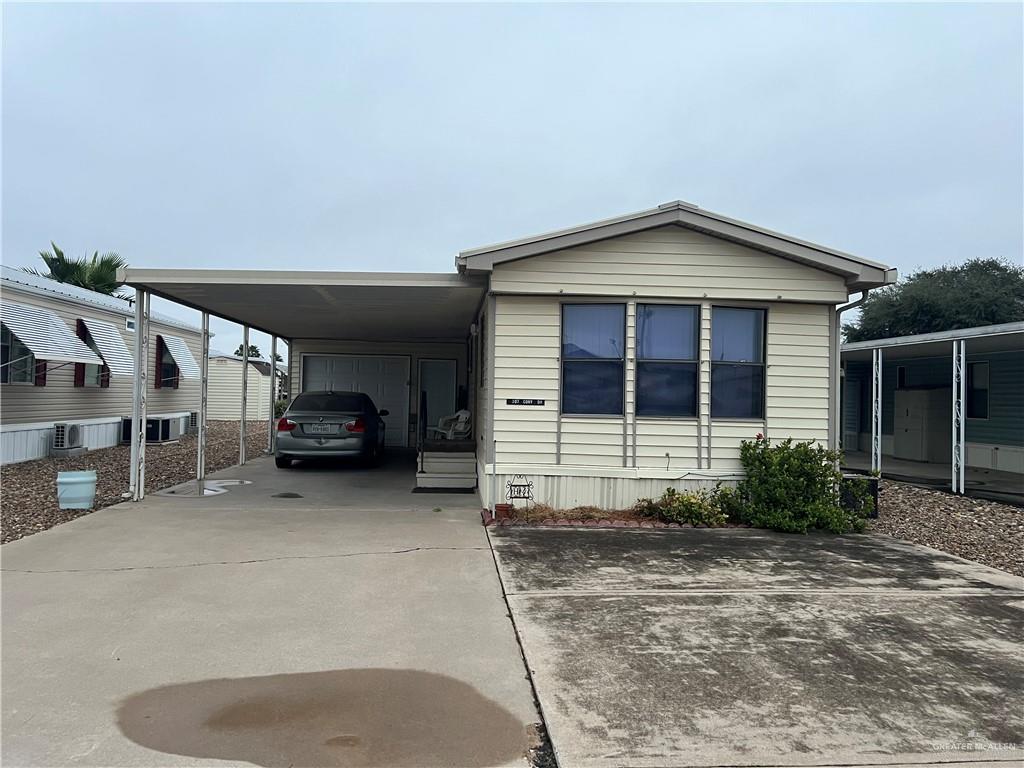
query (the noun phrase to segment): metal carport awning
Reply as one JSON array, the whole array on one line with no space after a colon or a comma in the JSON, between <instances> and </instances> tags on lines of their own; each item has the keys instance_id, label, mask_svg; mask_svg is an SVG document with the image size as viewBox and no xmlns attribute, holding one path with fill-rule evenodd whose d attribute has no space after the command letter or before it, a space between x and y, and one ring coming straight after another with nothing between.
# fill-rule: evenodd
<instances>
[{"instance_id":1,"label":"metal carport awning","mask_svg":"<svg viewBox=\"0 0 1024 768\"><path fill-rule=\"evenodd\" d=\"M307 271L128 269L119 272L119 278L134 288L273 335L289 339L335 339L381 341L418 341L464 339L486 291L486 279L450 273L382 273Z\"/></svg>"},{"instance_id":2,"label":"metal carport awning","mask_svg":"<svg viewBox=\"0 0 1024 768\"><path fill-rule=\"evenodd\" d=\"M209 315L243 325L243 342L239 464L246 462L246 420L249 329L254 328L271 335L271 361L275 356L278 336L287 339L322 339L419 342L464 340L469 336L472 323L486 293L487 278L457 274L397 273L295 272L235 270L173 270L120 268L118 280L136 289L136 359L148 359L150 297L154 295L202 311L202 352L199 366L200 394L198 417L197 494L204 492L209 360ZM145 497L147 366L141 365L135 368L133 393L130 488L134 501ZM193 359L183 341L177 350L170 336L161 337L185 376L189 368L183 361ZM274 452L274 403L272 398L268 415L270 426L268 452ZM271 391L275 388L276 366L271 365Z\"/></svg>"},{"instance_id":3,"label":"metal carport awning","mask_svg":"<svg viewBox=\"0 0 1024 768\"><path fill-rule=\"evenodd\" d=\"M102 365L103 361L82 341L78 338L64 322L52 311L41 307L13 303L5 300L0 307L0 320L17 339L28 348L36 359L64 363L81 363Z\"/></svg>"}]
</instances>

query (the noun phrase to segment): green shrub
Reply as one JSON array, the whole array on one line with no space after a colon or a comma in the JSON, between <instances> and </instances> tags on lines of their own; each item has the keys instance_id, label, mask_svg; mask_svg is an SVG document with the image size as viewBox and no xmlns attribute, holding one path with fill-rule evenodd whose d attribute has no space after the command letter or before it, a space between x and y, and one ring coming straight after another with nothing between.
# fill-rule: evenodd
<instances>
[{"instance_id":1,"label":"green shrub","mask_svg":"<svg viewBox=\"0 0 1024 768\"><path fill-rule=\"evenodd\" d=\"M728 522L733 523L740 523L745 522L744 515L744 505L743 498L737 488L729 486L723 486L719 484L715 489L713 493L718 509Z\"/></svg>"},{"instance_id":2,"label":"green shrub","mask_svg":"<svg viewBox=\"0 0 1024 768\"><path fill-rule=\"evenodd\" d=\"M811 529L822 529L837 533L863 530L865 523L865 509L844 510L840 503L839 491L842 478L838 468L839 454L810 441L797 443L790 439L774 444L759 434L754 441L743 441L741 448L741 459L746 475L736 489L743 503L736 507L743 522L759 527L785 532L805 533Z\"/></svg>"},{"instance_id":3,"label":"green shrub","mask_svg":"<svg viewBox=\"0 0 1024 768\"><path fill-rule=\"evenodd\" d=\"M700 489L692 491L679 491L669 486L657 501L648 498L640 499L634 506L634 511L639 515L656 518L664 522L696 525L717 526L724 525L727 521L725 515L719 510L715 493Z\"/></svg>"}]
</instances>

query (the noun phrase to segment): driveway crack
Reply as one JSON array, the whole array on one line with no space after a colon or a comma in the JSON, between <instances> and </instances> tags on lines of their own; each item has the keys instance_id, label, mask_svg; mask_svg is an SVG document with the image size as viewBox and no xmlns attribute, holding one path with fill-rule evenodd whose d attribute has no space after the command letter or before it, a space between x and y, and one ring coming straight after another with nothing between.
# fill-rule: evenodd
<instances>
[{"instance_id":1,"label":"driveway crack","mask_svg":"<svg viewBox=\"0 0 1024 768\"><path fill-rule=\"evenodd\" d=\"M231 560L162 565L125 566L106 568L56 569L0 569L4 573L49 574L76 573L97 573L194 568L212 566L244 565L293 560L307 560L340 559L353 557L399 555L429 551L489 551L489 547L442 547L427 546L398 549L319 555L292 555L242 560Z\"/></svg>"}]
</instances>

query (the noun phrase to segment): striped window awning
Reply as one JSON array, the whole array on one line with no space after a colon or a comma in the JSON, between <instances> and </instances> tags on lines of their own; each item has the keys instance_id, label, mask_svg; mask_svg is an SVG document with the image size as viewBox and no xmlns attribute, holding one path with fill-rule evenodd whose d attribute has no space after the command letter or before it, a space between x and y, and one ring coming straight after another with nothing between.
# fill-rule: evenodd
<instances>
[{"instance_id":1,"label":"striped window awning","mask_svg":"<svg viewBox=\"0 0 1024 768\"><path fill-rule=\"evenodd\" d=\"M170 353L178 367L181 377L189 379L200 379L200 369L198 364L184 340L179 337L164 334L160 334L163 340L165 348Z\"/></svg>"},{"instance_id":2,"label":"striped window awning","mask_svg":"<svg viewBox=\"0 0 1024 768\"><path fill-rule=\"evenodd\" d=\"M134 358L129 351L117 326L109 322L88 318L81 318L89 333L104 362L113 376L134 376Z\"/></svg>"},{"instance_id":3,"label":"striped window awning","mask_svg":"<svg viewBox=\"0 0 1024 768\"><path fill-rule=\"evenodd\" d=\"M0 320L16 338L30 350L37 360L60 362L93 364L102 365L103 361L52 311L41 307L12 303L5 300L0 305Z\"/></svg>"}]
</instances>

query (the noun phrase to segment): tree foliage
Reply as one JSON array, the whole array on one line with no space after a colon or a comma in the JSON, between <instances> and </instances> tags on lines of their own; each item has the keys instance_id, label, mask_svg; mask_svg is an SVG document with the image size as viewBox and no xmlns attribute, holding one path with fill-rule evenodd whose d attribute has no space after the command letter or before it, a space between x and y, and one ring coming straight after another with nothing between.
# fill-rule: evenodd
<instances>
[{"instance_id":1,"label":"tree foliage","mask_svg":"<svg viewBox=\"0 0 1024 768\"><path fill-rule=\"evenodd\" d=\"M95 251L91 258L85 257L79 259L67 257L61 249L51 242L52 251L41 251L40 256L47 268L45 273L33 268L23 268L24 272L48 278L56 281L124 299L129 301L129 295L117 291L124 283L117 281L117 268L127 266L127 262L115 252L101 254Z\"/></svg>"},{"instance_id":2,"label":"tree foliage","mask_svg":"<svg viewBox=\"0 0 1024 768\"><path fill-rule=\"evenodd\" d=\"M248 357L251 359L261 359L262 357L260 350L256 345L250 343L249 348ZM234 353L235 357L242 357L244 351L243 344L240 343Z\"/></svg>"},{"instance_id":3,"label":"tree foliage","mask_svg":"<svg viewBox=\"0 0 1024 768\"><path fill-rule=\"evenodd\" d=\"M844 340L852 342L968 328L1024 320L1024 268L999 259L972 259L962 264L918 271L899 283L870 293L861 309L859 323L844 325Z\"/></svg>"}]
</instances>

